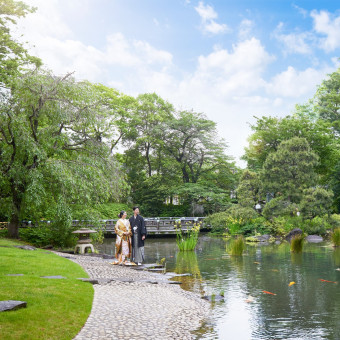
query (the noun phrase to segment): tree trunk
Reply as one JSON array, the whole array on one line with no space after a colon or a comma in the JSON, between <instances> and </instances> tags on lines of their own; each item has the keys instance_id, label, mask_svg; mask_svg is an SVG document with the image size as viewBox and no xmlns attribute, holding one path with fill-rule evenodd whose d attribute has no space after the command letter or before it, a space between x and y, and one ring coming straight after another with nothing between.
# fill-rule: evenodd
<instances>
[{"instance_id":1,"label":"tree trunk","mask_svg":"<svg viewBox=\"0 0 340 340\"><path fill-rule=\"evenodd\" d=\"M19 219L17 214L12 214L10 222L8 225L8 236L11 238L19 238Z\"/></svg>"}]
</instances>

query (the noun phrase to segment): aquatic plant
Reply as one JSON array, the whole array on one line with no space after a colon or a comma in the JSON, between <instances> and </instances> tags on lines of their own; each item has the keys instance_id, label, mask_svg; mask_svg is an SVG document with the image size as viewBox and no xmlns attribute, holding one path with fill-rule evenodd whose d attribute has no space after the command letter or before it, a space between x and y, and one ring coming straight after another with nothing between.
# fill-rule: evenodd
<instances>
[{"instance_id":1,"label":"aquatic plant","mask_svg":"<svg viewBox=\"0 0 340 340\"><path fill-rule=\"evenodd\" d=\"M333 232L331 234L331 240L334 246L335 247L336 247L340 246L340 228L335 228Z\"/></svg>"},{"instance_id":2,"label":"aquatic plant","mask_svg":"<svg viewBox=\"0 0 340 340\"><path fill-rule=\"evenodd\" d=\"M186 233L182 230L180 221L176 221L174 225L176 230L176 242L178 247L180 251L190 251L194 250L197 244L198 240L199 233L201 225L202 222L195 222L191 229L186 232Z\"/></svg>"},{"instance_id":3,"label":"aquatic plant","mask_svg":"<svg viewBox=\"0 0 340 340\"><path fill-rule=\"evenodd\" d=\"M305 236L303 235L295 235L291 240L290 248L291 252L298 253L302 252L304 240Z\"/></svg>"},{"instance_id":4,"label":"aquatic plant","mask_svg":"<svg viewBox=\"0 0 340 340\"><path fill-rule=\"evenodd\" d=\"M242 236L238 236L234 241L232 241L230 248L230 254L233 255L242 255L244 250L245 246L244 238Z\"/></svg>"}]
</instances>

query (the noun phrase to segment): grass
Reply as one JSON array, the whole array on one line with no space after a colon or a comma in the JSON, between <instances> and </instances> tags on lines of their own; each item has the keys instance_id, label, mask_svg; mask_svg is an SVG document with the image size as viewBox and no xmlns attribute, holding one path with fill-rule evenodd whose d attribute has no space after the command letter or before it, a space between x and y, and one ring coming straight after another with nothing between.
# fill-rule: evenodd
<instances>
[{"instance_id":1,"label":"grass","mask_svg":"<svg viewBox=\"0 0 340 340\"><path fill-rule=\"evenodd\" d=\"M331 234L331 240L334 246L336 247L340 246L340 228L336 228Z\"/></svg>"},{"instance_id":2,"label":"grass","mask_svg":"<svg viewBox=\"0 0 340 340\"><path fill-rule=\"evenodd\" d=\"M295 235L291 240L290 248L291 252L298 253L302 252L304 240L305 237L302 235Z\"/></svg>"},{"instance_id":3,"label":"grass","mask_svg":"<svg viewBox=\"0 0 340 340\"><path fill-rule=\"evenodd\" d=\"M66 259L44 250L37 249L33 251L20 249L13 247L22 243L6 239L0 239L0 277L1 283L0 300L18 300L27 302L27 308L0 313L0 333L2 339L56 339L60 340L73 338L80 330L86 321L91 310L94 291L91 284L76 279L88 276L80 266ZM68 279L45 279L40 276L62 275ZM25 274L22 276L6 276L6 274Z\"/></svg>"},{"instance_id":4,"label":"grass","mask_svg":"<svg viewBox=\"0 0 340 340\"><path fill-rule=\"evenodd\" d=\"M245 247L245 243L243 238L244 237L240 236L231 242L230 250L230 254L233 255L238 255L238 256L242 255Z\"/></svg>"}]
</instances>

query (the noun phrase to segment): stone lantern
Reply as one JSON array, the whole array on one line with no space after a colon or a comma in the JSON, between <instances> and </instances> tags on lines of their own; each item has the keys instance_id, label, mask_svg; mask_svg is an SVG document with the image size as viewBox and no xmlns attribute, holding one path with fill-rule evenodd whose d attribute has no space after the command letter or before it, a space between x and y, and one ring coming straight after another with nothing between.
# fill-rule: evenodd
<instances>
[{"instance_id":1,"label":"stone lantern","mask_svg":"<svg viewBox=\"0 0 340 340\"><path fill-rule=\"evenodd\" d=\"M79 238L77 243L75 247L74 253L77 254L78 252L81 254L83 254L87 252L88 248L90 248L93 254L94 252L94 248L91 242L90 234L93 233L97 233L95 232L97 231L86 228L82 228L78 230L71 232L74 234L79 234Z\"/></svg>"}]
</instances>

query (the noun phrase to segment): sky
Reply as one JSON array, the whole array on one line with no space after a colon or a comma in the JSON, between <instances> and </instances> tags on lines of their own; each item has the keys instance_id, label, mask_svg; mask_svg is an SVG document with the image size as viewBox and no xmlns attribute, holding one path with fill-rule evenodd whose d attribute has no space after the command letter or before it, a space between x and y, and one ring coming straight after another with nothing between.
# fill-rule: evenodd
<instances>
[{"instance_id":1,"label":"sky","mask_svg":"<svg viewBox=\"0 0 340 340\"><path fill-rule=\"evenodd\" d=\"M40 57L47 68L59 75L74 71L75 77L110 86L125 94L135 96L144 93L155 93L171 103L179 110L191 110L202 113L217 124L218 137L224 138L228 145L226 154L232 157L239 166L245 167L246 163L240 160L257 117L268 116L282 117L292 113L296 104L303 104L314 95L320 83L340 66L340 2L333 0L234 0L195 1L191 0L23 0L27 4L37 7L37 11L18 21L16 33L26 45L31 53Z\"/></svg>"}]
</instances>

